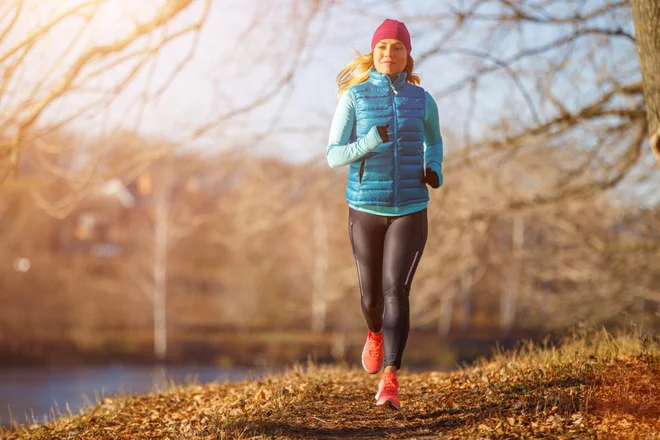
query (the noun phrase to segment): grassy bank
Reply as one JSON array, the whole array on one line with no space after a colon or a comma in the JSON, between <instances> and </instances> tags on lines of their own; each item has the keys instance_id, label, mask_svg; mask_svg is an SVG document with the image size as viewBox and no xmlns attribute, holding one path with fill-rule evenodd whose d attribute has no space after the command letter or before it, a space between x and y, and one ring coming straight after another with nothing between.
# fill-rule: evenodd
<instances>
[{"instance_id":1,"label":"grassy bank","mask_svg":"<svg viewBox=\"0 0 660 440\"><path fill-rule=\"evenodd\" d=\"M451 373L431 372L420 373L400 372L402 411L396 412L374 407L374 398L379 376L371 376L357 369L335 366L298 365L288 370L286 374L257 381L228 384L188 385L172 384L163 392L146 396L121 396L106 399L79 415L60 415L45 425L22 426L17 430L0 434L1 439L120 439L167 439L264 438L278 437L297 438L432 438L438 436L445 438L660 438L660 340L628 333L613 335L601 331L566 339L559 347L541 347L526 343L511 351L500 351Z\"/></svg>"}]
</instances>

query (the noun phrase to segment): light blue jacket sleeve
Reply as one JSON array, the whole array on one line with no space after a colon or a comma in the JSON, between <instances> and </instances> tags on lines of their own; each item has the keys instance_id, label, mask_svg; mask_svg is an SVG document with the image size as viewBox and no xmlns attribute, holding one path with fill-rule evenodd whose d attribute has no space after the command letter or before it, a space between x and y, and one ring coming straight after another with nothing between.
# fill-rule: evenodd
<instances>
[{"instance_id":1,"label":"light blue jacket sleeve","mask_svg":"<svg viewBox=\"0 0 660 440\"><path fill-rule=\"evenodd\" d=\"M443 182L442 165L444 152L443 151L443 143L439 123L439 116L437 104L432 96L426 91L424 128L425 136L425 158L426 166L429 167L438 174L441 186Z\"/></svg>"},{"instance_id":2,"label":"light blue jacket sleeve","mask_svg":"<svg viewBox=\"0 0 660 440\"><path fill-rule=\"evenodd\" d=\"M351 140L355 126L355 103L352 91L350 87L342 96L335 111L332 121L328 143L326 150L326 156L329 166L333 168L344 166L362 158L366 154L382 143L382 140L375 126L370 129L366 136L353 142Z\"/></svg>"}]
</instances>

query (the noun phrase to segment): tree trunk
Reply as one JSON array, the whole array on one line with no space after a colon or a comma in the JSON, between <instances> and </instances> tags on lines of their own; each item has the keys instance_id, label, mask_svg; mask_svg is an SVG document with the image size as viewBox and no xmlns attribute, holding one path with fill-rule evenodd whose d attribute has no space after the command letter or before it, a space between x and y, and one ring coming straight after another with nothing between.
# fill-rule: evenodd
<instances>
[{"instance_id":1,"label":"tree trunk","mask_svg":"<svg viewBox=\"0 0 660 440\"><path fill-rule=\"evenodd\" d=\"M441 336L445 338L449 336L453 314L453 310L454 300L460 288L457 281L451 283L451 285L447 292L444 293L441 299L439 312L438 331Z\"/></svg>"},{"instance_id":2,"label":"tree trunk","mask_svg":"<svg viewBox=\"0 0 660 440\"><path fill-rule=\"evenodd\" d=\"M524 244L524 220L520 215L514 218L512 228L514 259L508 275L510 279L506 280L506 285L502 293L501 300L501 317L502 327L505 332L509 332L514 324L516 312L516 304L520 294L522 262L522 252Z\"/></svg>"},{"instance_id":3,"label":"tree trunk","mask_svg":"<svg viewBox=\"0 0 660 440\"><path fill-rule=\"evenodd\" d=\"M461 307L462 311L461 332L463 335L470 329L473 309L473 297L472 293L473 277L472 271L468 269L469 270L464 270L460 277L461 295Z\"/></svg>"},{"instance_id":4,"label":"tree trunk","mask_svg":"<svg viewBox=\"0 0 660 440\"><path fill-rule=\"evenodd\" d=\"M312 301L312 331L318 333L325 331L326 327L326 313L327 304L326 295L327 277L329 262L329 257L328 234L326 220L326 216L324 216L321 206L317 204L314 211L313 221L315 249L314 256L314 271Z\"/></svg>"},{"instance_id":5,"label":"tree trunk","mask_svg":"<svg viewBox=\"0 0 660 440\"><path fill-rule=\"evenodd\" d=\"M660 167L660 0L631 0L633 18L635 29L638 55L642 74L651 148L658 164Z\"/></svg>"},{"instance_id":6,"label":"tree trunk","mask_svg":"<svg viewBox=\"0 0 660 440\"><path fill-rule=\"evenodd\" d=\"M170 184L169 175L167 182L161 182L161 186L157 191L155 211L154 258L153 276L154 280L154 295L153 299L154 315L154 348L156 357L160 362L165 359L167 350L166 299L167 264L168 244L168 227Z\"/></svg>"}]
</instances>

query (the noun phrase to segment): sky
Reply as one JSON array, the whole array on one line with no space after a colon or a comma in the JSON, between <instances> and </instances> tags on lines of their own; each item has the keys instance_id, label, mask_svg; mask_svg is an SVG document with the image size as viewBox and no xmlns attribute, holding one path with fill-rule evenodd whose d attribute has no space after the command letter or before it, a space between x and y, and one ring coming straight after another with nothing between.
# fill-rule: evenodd
<instances>
[{"instance_id":1,"label":"sky","mask_svg":"<svg viewBox=\"0 0 660 440\"><path fill-rule=\"evenodd\" d=\"M146 136L157 136L172 140L185 139L190 130L249 100L250 96L269 90L280 72L292 64L298 29L286 8L273 7L274 2L262 1L223 0L213 2L208 19L195 46L194 56L161 96L141 114L134 98L143 92L148 71L153 84L163 84L179 61L185 58L192 46L191 38L185 38L167 47L151 70L151 66L103 112L76 120L73 126L91 134L113 135L120 128L135 129ZM426 12L437 12L437 2L425 0L414 2L384 2L363 2L368 6L362 11L356 11L350 2L335 4L329 1L313 20L292 82L278 91L274 99L245 118L235 119L193 143L201 151L211 152L251 140L255 134L269 133L252 149L289 160L309 160L324 152L332 114L337 103L335 76L354 55L354 51L369 52L372 33L385 17L402 19ZM148 13L135 8L126 0L110 0L110 5L70 53L91 42L108 42L129 26L124 17ZM422 85L430 91L440 90L443 83L458 79L459 70L447 64L457 60L447 57L431 59L416 69L423 79ZM37 59L35 72L48 71L59 57L79 23L71 23L54 34ZM91 93L79 93L61 101L44 114L44 122L64 118L68 110L89 102ZM432 36L446 26L418 22L406 20L413 36L413 55L429 47L428 39L414 37L422 31ZM439 102L441 119L449 126L464 102L448 100ZM201 2L177 20L179 24L191 22L201 12ZM240 38L256 15L267 15L247 37ZM102 88L113 81L111 73L87 89ZM492 90L488 101L493 102L498 91ZM71 3L75 0L56 0ZM291 3L283 0L279 5Z\"/></svg>"},{"instance_id":2,"label":"sky","mask_svg":"<svg viewBox=\"0 0 660 440\"><path fill-rule=\"evenodd\" d=\"M486 133L505 114L521 125L533 121L533 112L524 95L538 85L524 79L518 85L504 68L484 78L471 108L469 89L447 94L442 92L479 67L479 60L465 51L480 51L494 58L505 58L520 47L539 45L555 37L556 27L524 26L500 38L487 38L491 35L485 26L468 28L459 33L448 32L454 21L431 17L471 2L458 0L443 2L430 0L400 1L322 2L323 6L310 25L300 58L296 58L305 7L291 8L293 0L272 1L260 0L213 0L207 21L194 45L191 38L183 38L168 46L140 76L104 110L76 120L72 127L91 136L111 137L121 129L134 129L143 134L179 143L202 154L212 154L223 149L239 148L294 161L323 160L331 119L337 102L335 76L354 55L354 51L369 52L372 33L385 17L404 20L412 33L413 57L420 56L434 44L443 44L443 52L416 65L416 72L422 75L422 84L437 100L443 137L457 142L445 141L445 151L461 147L464 139ZM124 0L108 0L108 5L72 48L64 50L81 23L74 21L54 32L25 73L26 77L53 69L63 53L73 56L87 44L110 41L130 29L134 21L148 17L151 11L141 3ZM638 74L633 44L622 42L616 51L601 51L597 57L598 72L575 62L552 78L553 92L568 109L578 108L602 90L608 78L629 79ZM73 108L88 103L94 91L113 84L126 67L100 78L83 90L60 102L44 114L44 121L58 120ZM275 98L246 117L230 118L202 137L188 140L191 130L249 101L254 95L272 92ZM193 46L193 55L162 95L142 111L134 99L146 90L152 92L165 82L180 61L186 58ZM199 1L170 26L171 32L193 21L201 14L203 2ZM545 69L555 59L537 59L517 64L518 70L531 73ZM277 88L277 78L292 65L296 66L293 82ZM593 10L605 2L600 0L579 1L584 11ZM632 33L632 24L625 15L613 18ZM585 134L582 140L586 148L598 141ZM56 0L52 5L78 2L82 0ZM44 6L44 0L28 0L35 5ZM490 14L498 10L486 7L481 12ZM542 113L547 104L534 102ZM575 56L587 57L577 46ZM543 81L542 76L529 75L536 81Z\"/></svg>"}]
</instances>

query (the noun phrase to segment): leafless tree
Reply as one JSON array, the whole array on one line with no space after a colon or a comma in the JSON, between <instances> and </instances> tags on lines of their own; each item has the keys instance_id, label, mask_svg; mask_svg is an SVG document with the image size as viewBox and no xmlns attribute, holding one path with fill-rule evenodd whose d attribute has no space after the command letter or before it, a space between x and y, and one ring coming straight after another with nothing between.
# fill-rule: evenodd
<instances>
[{"instance_id":1,"label":"leafless tree","mask_svg":"<svg viewBox=\"0 0 660 440\"><path fill-rule=\"evenodd\" d=\"M637 48L643 80L648 124L650 136L649 141L657 162L660 167L660 4L652 0L631 0L632 14L635 24L635 30L637 41Z\"/></svg>"},{"instance_id":2,"label":"leafless tree","mask_svg":"<svg viewBox=\"0 0 660 440\"><path fill-rule=\"evenodd\" d=\"M64 144L43 141L46 133L67 128L86 118L102 119L121 98L125 114L127 102L134 125L157 103L194 60L203 34L211 32L207 25L212 10L226 7L222 0L172 0L130 7L126 2L114 0L94 0L55 3L14 0L0 5L0 56L2 116L0 120L0 183L17 170L22 156L29 150L39 150L34 154L58 152L60 156L73 157L65 166L42 160L46 170L69 186L69 193L51 201L38 192L35 197L48 213L59 218L68 215L76 204L110 177L141 172L149 163L164 157L176 149L205 139L219 146L229 147L233 143L227 131L242 118L276 99L291 81L299 66L310 24L322 6L320 2L289 1L276 8L266 2L255 3L246 8L252 15L245 29L234 35L235 40L215 43L236 49L229 53L213 50L207 64L215 68L208 86L208 94L214 94L219 102L214 113L196 122L167 142L117 165L117 169L99 171L108 149L104 142L91 149L86 143ZM250 77L250 72L264 72L264 65L277 59L278 65L269 78L261 78L262 88L251 90L236 85ZM259 133L268 131L268 125L244 135L243 142L257 142ZM267 48L261 43L276 32L279 38ZM169 71L158 64L169 58L173 65ZM232 74L226 69L237 64L240 73ZM96 27L112 31L94 34ZM53 44L52 34L58 35L57 44ZM182 44L188 47L180 57Z\"/></svg>"},{"instance_id":3,"label":"leafless tree","mask_svg":"<svg viewBox=\"0 0 660 440\"><path fill-rule=\"evenodd\" d=\"M586 207L598 200L615 205L628 193L645 191L659 182L652 172L652 155L643 148L653 122L653 96L652 73L646 75L643 84L639 74L638 47L642 58L642 70L652 71L657 62L654 15L655 6L639 1L631 12L647 22L648 31L636 40L629 1L610 0L602 3L547 1L478 0L453 2L445 8L412 9L412 2L398 2L395 6L399 18L408 24L417 40L425 39L424 49L415 53L416 69L423 74L423 85L436 67L451 74L452 81L429 90L438 101L446 148L446 185L434 198L430 206L432 231L420 270L417 298L418 322L441 318L443 333L451 316L448 306L461 289L461 275L471 263L457 253L463 246L464 231L474 231L475 221L488 224L488 234L503 237L491 245L488 260L478 262L499 273L501 283L497 289L482 279L481 289L500 290L506 328L511 325L512 312L543 290L525 280L537 269L527 258L537 247L526 236L536 230L537 213L571 206ZM571 284L581 293L590 288L598 289L601 300L609 302L611 315L630 305L605 289L572 281L563 285L556 298L573 297L582 315L593 299L565 287ZM605 282L603 261L587 247L582 265L572 266L563 257L563 251L552 255L556 262L565 261L566 274L555 270L556 280L577 272ZM352 9L362 15L375 14L377 6L369 2L357 2ZM582 242L585 228L573 228L568 242ZM588 234L603 234L617 220L609 217L610 226L601 222ZM565 222L565 218L552 216L541 224L551 227L548 221ZM546 301L545 313L555 313L557 309ZM425 268L434 269L433 281L428 280ZM451 119L452 128L442 122Z\"/></svg>"},{"instance_id":4,"label":"leafless tree","mask_svg":"<svg viewBox=\"0 0 660 440\"><path fill-rule=\"evenodd\" d=\"M521 328L562 328L580 322L621 322L628 313L657 310L660 276L654 264L659 254L656 162L644 146L650 132L648 86L641 80L629 2L612 0L594 5L588 2L477 0L454 3L448 12L405 15L412 1L395 3L417 37L429 43L415 56L426 86L435 66L450 65L456 81L428 88L438 100L445 147L445 186L431 193L428 243L412 288L411 307L413 329L431 329L448 337L457 326L466 332L476 327L494 332ZM304 44L305 28L319 3L305 1L306 8L286 17L298 17L290 65L246 103L231 88L217 89L221 109L183 134L181 142L157 141L148 149L138 135L125 133L103 142L97 165L92 170L92 181L64 172L75 165L48 154L76 141L36 135L23 156L36 151L40 168L72 184L64 187L83 199L104 176L120 175L127 180L164 163L173 174L155 179L153 203L143 208L144 222L135 230L136 258L121 262L130 265L133 298L140 285L146 299L143 309L157 310L156 328L161 336L165 315L170 327L182 322L228 325L244 331L285 327L318 331L363 329L356 272L346 229L345 172L327 168L322 155L307 163L291 163L255 154L255 145L271 142L271 124L247 124L262 105L278 106L278 90L288 87ZM232 151L196 161L159 156L189 142L203 139ZM213 178L200 186L210 193L203 204L191 194L180 200L173 196L185 184L188 164L193 163ZM103 287L120 291L127 288L125 265L119 275ZM0 198L0 221L11 219L14 212L8 198ZM0 243L25 243L25 230L0 237ZM55 205L52 214L63 213L77 200L73 197ZM373 2L351 2L350 7L366 14ZM88 263L79 258L70 275L85 273ZM107 318L90 312L89 328ZM165 314L165 291L171 308L176 303L177 314ZM91 292L99 283L89 276L83 285ZM212 291L212 298L193 300L194 294ZM71 304L82 297L71 283ZM255 53L255 68L264 53ZM39 194L50 185L40 182ZM163 353L163 338L156 352Z\"/></svg>"},{"instance_id":5,"label":"leafless tree","mask_svg":"<svg viewBox=\"0 0 660 440\"><path fill-rule=\"evenodd\" d=\"M190 34L198 33L204 22L210 2L197 14L198 18L170 29L177 18L194 4L193 0L171 1L149 10L150 16L114 36L113 40L81 47L81 42L92 27L111 6L109 0L95 0L51 6L22 0L3 2L2 26L0 33L0 57L3 81L1 87L4 109L0 130L3 136L0 179L4 179L12 172L16 172L22 152L32 144L42 130L53 130L52 124L43 129L38 124L46 113L54 111L57 105L71 96L96 89L96 96L72 113L54 123L60 127L76 119L100 110L125 89L143 69L147 69L154 57L172 42ZM28 69L48 50L54 50L49 35L65 30L72 26L77 31L67 34L68 42L55 48L60 52L47 61L51 64L38 70ZM97 89L97 80L113 69L118 73L113 84L105 89Z\"/></svg>"}]
</instances>

